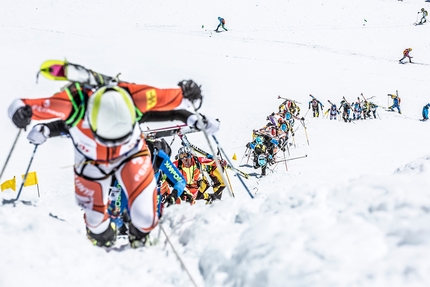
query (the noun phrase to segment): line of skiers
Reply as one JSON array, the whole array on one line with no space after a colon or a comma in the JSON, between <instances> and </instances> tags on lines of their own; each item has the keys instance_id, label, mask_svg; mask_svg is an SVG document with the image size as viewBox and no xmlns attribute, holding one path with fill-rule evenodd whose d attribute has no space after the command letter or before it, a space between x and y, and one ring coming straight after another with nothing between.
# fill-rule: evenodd
<instances>
[{"instance_id":1,"label":"line of skiers","mask_svg":"<svg viewBox=\"0 0 430 287\"><path fill-rule=\"evenodd\" d=\"M286 99L278 108L278 112L270 114L266 119L266 124L261 128L253 130L252 136L252 140L246 144L246 149L245 154L248 158L248 161L252 156L253 168L256 169L261 169L261 176L265 176L267 167L269 165L274 165L276 162L276 157L281 150L283 152L285 158L285 152L288 148L290 138L294 140L294 125L296 120L304 121L303 117L299 118L300 108L295 100Z\"/></svg>"},{"instance_id":2,"label":"line of skiers","mask_svg":"<svg viewBox=\"0 0 430 287\"><path fill-rule=\"evenodd\" d=\"M371 119L375 119L379 118L379 114L377 112L378 107L381 107L370 100L372 98L365 98L361 92L360 96L363 98L357 97L357 102L349 102L343 97L338 107L336 104L328 100L330 107L324 113L324 117L327 117L331 120L337 120L340 113L341 115L341 119L346 122L350 122L356 120ZM395 94L390 93L386 95L392 100L392 104L387 107L383 107L388 111L397 112L402 115L401 104L401 99L396 90ZM320 109L323 110L324 106L320 101L310 94L312 98L309 102L309 109L312 109L313 117L320 117ZM429 104L426 104L422 110L422 121L428 120L428 114Z\"/></svg>"},{"instance_id":3,"label":"line of skiers","mask_svg":"<svg viewBox=\"0 0 430 287\"><path fill-rule=\"evenodd\" d=\"M357 101L350 103L344 98L341 101L338 110L336 105L329 101L331 107L323 114L327 115L329 112L330 120L336 120L338 114L341 114L341 117L344 122L350 122L354 120L373 119L377 119L377 111L378 105L370 101L366 100L367 99L362 100L357 96Z\"/></svg>"},{"instance_id":4,"label":"line of skiers","mask_svg":"<svg viewBox=\"0 0 430 287\"><path fill-rule=\"evenodd\" d=\"M367 99L361 93L362 99L358 96L356 102L348 102L344 96L338 105L328 100L330 107L323 113L324 117L329 117L330 120L337 120L340 113L342 119L346 122L350 122L354 120L377 118L377 111L378 105ZM317 99L314 96L310 95L312 99L309 101L308 108L312 110L313 117L320 117L320 110L323 111L324 105Z\"/></svg>"}]
</instances>

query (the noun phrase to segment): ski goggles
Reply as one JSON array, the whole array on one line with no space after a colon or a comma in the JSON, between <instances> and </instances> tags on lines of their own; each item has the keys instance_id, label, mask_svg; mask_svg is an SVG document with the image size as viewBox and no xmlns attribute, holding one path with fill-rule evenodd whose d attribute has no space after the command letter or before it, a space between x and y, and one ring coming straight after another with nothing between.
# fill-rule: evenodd
<instances>
[{"instance_id":1,"label":"ski goggles","mask_svg":"<svg viewBox=\"0 0 430 287\"><path fill-rule=\"evenodd\" d=\"M182 159L180 160L184 159L191 158L191 156L192 155L188 154L183 153L185 154L181 154L179 155L179 159Z\"/></svg>"}]
</instances>

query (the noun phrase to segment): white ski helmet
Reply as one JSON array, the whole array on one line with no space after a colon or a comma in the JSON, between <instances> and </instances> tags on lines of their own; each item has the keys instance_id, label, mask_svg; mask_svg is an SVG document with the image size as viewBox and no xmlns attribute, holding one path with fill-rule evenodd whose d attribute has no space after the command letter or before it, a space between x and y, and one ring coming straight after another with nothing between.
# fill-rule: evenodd
<instances>
[{"instance_id":1,"label":"white ski helmet","mask_svg":"<svg viewBox=\"0 0 430 287\"><path fill-rule=\"evenodd\" d=\"M118 146L127 142L131 138L136 121L136 113L134 103L131 97L127 91L117 86L107 86L99 89L89 98L87 111L88 115L88 121L91 129L97 141L101 144L109 147Z\"/></svg>"}]
</instances>

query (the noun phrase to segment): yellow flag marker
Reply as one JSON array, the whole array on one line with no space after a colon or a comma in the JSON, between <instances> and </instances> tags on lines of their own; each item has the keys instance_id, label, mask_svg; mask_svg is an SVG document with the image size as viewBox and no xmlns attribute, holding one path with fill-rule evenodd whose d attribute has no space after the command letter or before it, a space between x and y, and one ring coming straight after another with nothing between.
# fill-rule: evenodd
<instances>
[{"instance_id":1,"label":"yellow flag marker","mask_svg":"<svg viewBox=\"0 0 430 287\"><path fill-rule=\"evenodd\" d=\"M3 191L7 189L13 189L11 190L16 191L16 178L14 177L15 178L6 181L1 184L1 191Z\"/></svg>"},{"instance_id":2,"label":"yellow flag marker","mask_svg":"<svg viewBox=\"0 0 430 287\"><path fill-rule=\"evenodd\" d=\"M37 185L38 184L38 180L37 177L36 172L29 172L27 175L26 182L25 180L24 187L25 187L33 185ZM22 179L24 179L25 175L22 175Z\"/></svg>"},{"instance_id":3,"label":"yellow flag marker","mask_svg":"<svg viewBox=\"0 0 430 287\"><path fill-rule=\"evenodd\" d=\"M232 158L233 160L237 160L236 154L234 153Z\"/></svg>"}]
</instances>

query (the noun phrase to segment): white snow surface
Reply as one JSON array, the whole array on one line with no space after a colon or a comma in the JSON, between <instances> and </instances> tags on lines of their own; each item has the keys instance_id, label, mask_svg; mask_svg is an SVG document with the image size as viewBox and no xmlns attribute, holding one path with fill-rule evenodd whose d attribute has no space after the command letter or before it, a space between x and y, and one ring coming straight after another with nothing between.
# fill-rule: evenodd
<instances>
[{"instance_id":1,"label":"white snow surface","mask_svg":"<svg viewBox=\"0 0 430 287\"><path fill-rule=\"evenodd\" d=\"M166 209L160 225L151 234L151 239L159 242L151 247L121 252L108 252L92 245L86 238L82 210L75 205L73 181L73 148L69 139L52 138L38 148L30 170L37 172L41 197L37 197L36 186L24 188L20 199L36 201L36 205L0 205L0 286L239 286L430 286L430 123L420 122L422 106L430 102L429 82L430 68L430 23L413 27L422 6L430 11L429 2L414 0L320 0L156 1L23 0L3 2L0 10L1 62L0 79L2 148L0 163L5 163L18 131L7 115L7 108L13 99L23 97L35 98L49 96L58 91L65 83L35 77L41 62L50 59L66 59L108 75L120 74L122 80L167 88L175 87L181 79L192 79L203 86L204 101L201 113L220 118L221 128L216 136L229 157L238 155L234 165L245 172L258 175L260 171L246 165L245 146L251 139L252 130L265 125L267 115L276 111L280 102L278 95L297 100L305 118L307 136L301 124L296 123L295 147L291 146L289 158L308 156L271 167L266 177L244 180L255 198L251 198L233 172L228 173L235 196L231 197L226 190L222 200L213 204L179 205ZM349 123L313 117L308 112L309 93L320 99L327 109L329 100L338 104L343 96L354 102L360 93L385 107L392 104L387 94L399 90L403 115L378 109L380 118ZM18 177L18 189L34 149L26 138L28 130L19 137L1 181ZM204 149L210 150L203 133L190 134L188 140ZM409 47L415 64L398 65L403 50ZM214 34L218 15L225 18L229 32ZM183 267L166 239L163 229L184 263ZM8 190L0 194L2 198L15 198L16 192ZM180 144L177 138L172 145L175 153ZM143 128L161 126L148 123Z\"/></svg>"}]
</instances>

